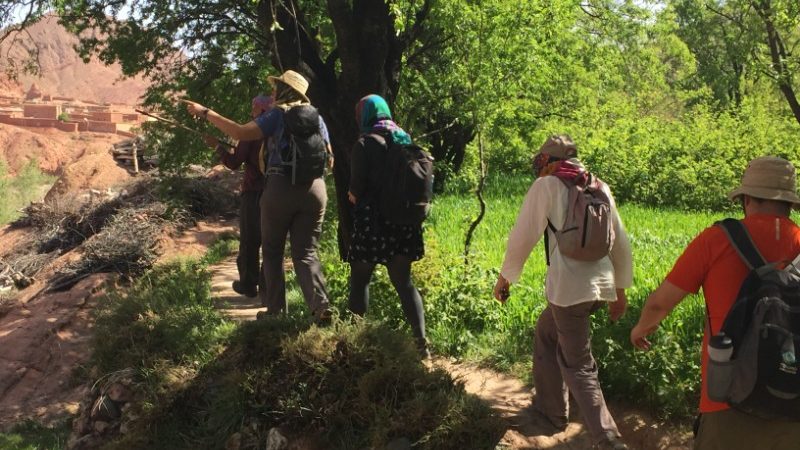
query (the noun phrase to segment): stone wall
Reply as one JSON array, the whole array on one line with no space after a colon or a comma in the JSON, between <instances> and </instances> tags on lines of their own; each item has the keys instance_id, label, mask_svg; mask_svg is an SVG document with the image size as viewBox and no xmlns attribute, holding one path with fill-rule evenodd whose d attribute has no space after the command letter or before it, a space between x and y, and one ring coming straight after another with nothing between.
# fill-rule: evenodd
<instances>
[{"instance_id":1,"label":"stone wall","mask_svg":"<svg viewBox=\"0 0 800 450\"><path fill-rule=\"evenodd\" d=\"M57 119L61 112L61 106L53 104L35 104L27 103L23 105L23 113L25 117L44 119Z\"/></svg>"},{"instance_id":2,"label":"stone wall","mask_svg":"<svg viewBox=\"0 0 800 450\"><path fill-rule=\"evenodd\" d=\"M55 128L62 131L73 132L79 131L79 124L76 122L66 122L55 119L48 119L25 117L15 117L5 114L0 114L0 123L25 127L36 127Z\"/></svg>"},{"instance_id":3,"label":"stone wall","mask_svg":"<svg viewBox=\"0 0 800 450\"><path fill-rule=\"evenodd\" d=\"M122 113L112 112L100 112L92 111L90 114L90 120L100 121L104 122L123 123L123 117Z\"/></svg>"},{"instance_id":4,"label":"stone wall","mask_svg":"<svg viewBox=\"0 0 800 450\"><path fill-rule=\"evenodd\" d=\"M99 121L94 121L90 120L86 122L88 126L87 131L95 132L112 133L116 133L117 129L117 124L115 123Z\"/></svg>"}]
</instances>

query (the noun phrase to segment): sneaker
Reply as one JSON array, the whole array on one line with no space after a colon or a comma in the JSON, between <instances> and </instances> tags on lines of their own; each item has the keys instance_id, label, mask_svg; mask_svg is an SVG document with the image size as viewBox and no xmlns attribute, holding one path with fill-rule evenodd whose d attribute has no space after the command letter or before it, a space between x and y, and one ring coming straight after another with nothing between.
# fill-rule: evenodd
<instances>
[{"instance_id":1,"label":"sneaker","mask_svg":"<svg viewBox=\"0 0 800 450\"><path fill-rule=\"evenodd\" d=\"M247 288L238 280L232 282L232 289L237 293L246 297L250 298L257 297L258 293L257 287L251 287Z\"/></svg>"},{"instance_id":2,"label":"sneaker","mask_svg":"<svg viewBox=\"0 0 800 450\"><path fill-rule=\"evenodd\" d=\"M628 447L617 436L609 435L598 443L597 443L591 448L594 450L628 450Z\"/></svg>"}]
</instances>

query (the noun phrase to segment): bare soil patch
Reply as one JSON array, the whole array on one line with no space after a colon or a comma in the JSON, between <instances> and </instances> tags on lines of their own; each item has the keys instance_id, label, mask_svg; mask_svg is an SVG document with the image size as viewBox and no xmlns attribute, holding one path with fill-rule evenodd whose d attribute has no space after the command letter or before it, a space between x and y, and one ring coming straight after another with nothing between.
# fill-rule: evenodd
<instances>
[{"instance_id":1,"label":"bare soil patch","mask_svg":"<svg viewBox=\"0 0 800 450\"><path fill-rule=\"evenodd\" d=\"M87 153L65 167L62 174L45 196L45 201L55 201L61 197L88 189L100 191L127 183L131 177L127 170L118 165L109 152Z\"/></svg>"},{"instance_id":2,"label":"bare soil patch","mask_svg":"<svg viewBox=\"0 0 800 450\"><path fill-rule=\"evenodd\" d=\"M57 175L61 173L63 167L77 160L84 155L108 153L111 144L124 138L116 135L100 133L70 133L48 128L29 128L0 124L0 159L4 160L8 166L11 174L15 174L31 161L35 160L40 170L48 174Z\"/></svg>"},{"instance_id":3,"label":"bare soil patch","mask_svg":"<svg viewBox=\"0 0 800 450\"><path fill-rule=\"evenodd\" d=\"M79 404L88 394L86 386L82 383L85 377L75 376L75 371L81 369L89 357L92 322L92 311L106 288L114 285L116 278L108 274L93 274L82 280L69 290L61 292L46 292L47 283L60 267L82 259L78 249L65 253L42 270L34 284L19 292L16 297L4 301L3 312L0 316L0 424L9 426L18 421L29 418L48 423L78 412ZM165 251L161 259L202 255L220 233L230 233L234 227L232 222L202 222L175 237L164 235L159 243ZM10 252L16 244L29 240L32 228L0 227L0 255Z\"/></svg>"}]
</instances>

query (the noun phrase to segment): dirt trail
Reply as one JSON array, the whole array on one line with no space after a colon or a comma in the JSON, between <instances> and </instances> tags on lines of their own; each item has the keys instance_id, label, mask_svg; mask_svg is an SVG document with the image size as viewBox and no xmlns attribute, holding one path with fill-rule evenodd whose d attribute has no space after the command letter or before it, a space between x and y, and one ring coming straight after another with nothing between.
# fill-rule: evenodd
<instances>
[{"instance_id":1,"label":"dirt trail","mask_svg":"<svg viewBox=\"0 0 800 450\"><path fill-rule=\"evenodd\" d=\"M565 431L554 434L550 433L551 428L544 419L528 410L531 403L531 389L518 379L492 370L454 362L438 357L432 364L446 370L456 379L464 383L466 390L488 402L505 420L508 426L507 430L499 444L500 448L519 450L549 449L556 450L586 450L591 448L591 442L588 434L577 415L578 411L575 405L571 406L572 420ZM609 408L616 421L624 440L631 450L683 450L691 448L691 431L654 420L651 416L611 402Z\"/></svg>"},{"instance_id":2,"label":"dirt trail","mask_svg":"<svg viewBox=\"0 0 800 450\"><path fill-rule=\"evenodd\" d=\"M250 298L241 295L232 290L231 286L233 281L238 280L239 277L235 258L229 258L211 267L212 279L212 295L216 307L225 315L239 322L252 320L256 320L256 314L263 309L258 297Z\"/></svg>"}]
</instances>

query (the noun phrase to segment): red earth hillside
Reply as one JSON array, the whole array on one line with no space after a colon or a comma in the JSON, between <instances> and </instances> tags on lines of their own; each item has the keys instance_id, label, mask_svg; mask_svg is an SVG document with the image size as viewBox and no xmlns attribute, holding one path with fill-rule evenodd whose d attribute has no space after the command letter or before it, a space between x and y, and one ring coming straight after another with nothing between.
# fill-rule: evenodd
<instances>
[{"instance_id":1,"label":"red earth hillside","mask_svg":"<svg viewBox=\"0 0 800 450\"><path fill-rule=\"evenodd\" d=\"M43 94L73 98L77 100L132 105L137 105L147 86L147 82L139 77L122 79L122 71L118 64L107 66L93 57L89 63L84 63L74 48L79 40L58 23L58 18L51 14L30 27L25 34L19 34L16 42L12 44L13 39L6 39L0 46L0 51L3 56L0 60L0 69L5 69L9 63L5 56L18 62L27 58L26 48L38 48L39 75L19 73L17 83L4 76L0 76L0 96L6 95L16 97L24 94L34 82Z\"/></svg>"}]
</instances>

